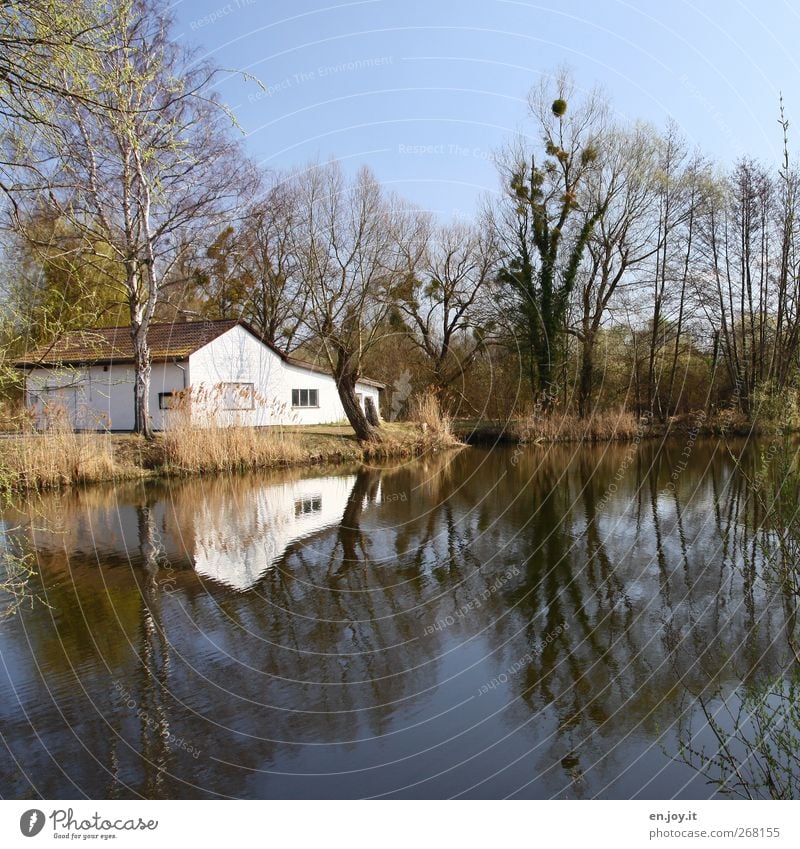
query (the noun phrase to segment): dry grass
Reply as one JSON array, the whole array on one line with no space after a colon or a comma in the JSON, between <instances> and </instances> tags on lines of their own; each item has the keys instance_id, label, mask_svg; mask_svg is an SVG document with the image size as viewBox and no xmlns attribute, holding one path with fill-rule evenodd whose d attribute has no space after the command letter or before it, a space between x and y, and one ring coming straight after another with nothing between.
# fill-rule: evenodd
<instances>
[{"instance_id":1,"label":"dry grass","mask_svg":"<svg viewBox=\"0 0 800 849\"><path fill-rule=\"evenodd\" d=\"M158 465L166 474L193 474L213 472L236 471L302 462L304 455L296 438L280 428L256 428L242 425L237 410L227 409L221 390L215 387L210 389L186 390L166 416L166 428L160 441L161 455ZM241 400L246 408L251 402L264 400L249 394L226 400Z\"/></svg>"},{"instance_id":2,"label":"dry grass","mask_svg":"<svg viewBox=\"0 0 800 849\"><path fill-rule=\"evenodd\" d=\"M585 420L575 415L561 415L554 413L547 415L533 415L518 423L512 424L509 430L511 435L523 442L595 442L621 440L630 440L643 433L643 426L635 415L623 409L613 411L598 411Z\"/></svg>"},{"instance_id":3,"label":"dry grass","mask_svg":"<svg viewBox=\"0 0 800 849\"><path fill-rule=\"evenodd\" d=\"M114 479L116 469L112 444L105 434L77 434L66 426L56 425L41 434L15 437L0 441L0 489L50 489L78 483Z\"/></svg>"},{"instance_id":4,"label":"dry grass","mask_svg":"<svg viewBox=\"0 0 800 849\"><path fill-rule=\"evenodd\" d=\"M454 438L445 439L412 423L383 423L381 443L360 445L350 427L290 428L269 428L174 426L151 442L135 435L77 434L68 430L47 432L39 435L14 435L0 440L0 491L26 491L58 488L111 480L120 481L162 476L186 475L283 467L352 463L417 455L459 445Z\"/></svg>"},{"instance_id":5,"label":"dry grass","mask_svg":"<svg viewBox=\"0 0 800 849\"><path fill-rule=\"evenodd\" d=\"M450 429L450 421L442 414L435 396L423 396L418 407L423 423L422 428L416 424L384 423L381 429L381 441L376 443L359 444L350 425L276 426L258 428L238 426L236 418L222 408L215 397L203 398L200 405L187 395L169 413L166 429L161 439L162 457L157 465L166 474L187 474L338 462L357 462L418 454L426 451L457 444ZM203 411L201 417L192 411L199 407Z\"/></svg>"},{"instance_id":6,"label":"dry grass","mask_svg":"<svg viewBox=\"0 0 800 849\"><path fill-rule=\"evenodd\" d=\"M162 464L166 473L198 473L241 470L287 464L293 464L303 461L307 456L295 435L278 428L260 428L220 425L212 421L208 426L193 425L188 417L174 417L161 438L162 452Z\"/></svg>"},{"instance_id":7,"label":"dry grass","mask_svg":"<svg viewBox=\"0 0 800 849\"><path fill-rule=\"evenodd\" d=\"M420 425L424 432L430 432L441 439L453 439L452 418L443 411L437 395L431 389L415 395L411 400L409 406L409 418Z\"/></svg>"}]
</instances>

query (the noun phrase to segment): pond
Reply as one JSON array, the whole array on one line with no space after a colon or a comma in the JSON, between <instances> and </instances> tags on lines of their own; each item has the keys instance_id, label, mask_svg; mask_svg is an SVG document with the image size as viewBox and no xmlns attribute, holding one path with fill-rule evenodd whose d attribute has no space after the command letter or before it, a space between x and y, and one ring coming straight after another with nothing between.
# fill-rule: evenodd
<instances>
[{"instance_id":1,"label":"pond","mask_svg":"<svg viewBox=\"0 0 800 849\"><path fill-rule=\"evenodd\" d=\"M688 733L695 749L715 745L700 711L700 698L709 711L754 677L780 674L789 664L781 602L761 579L747 480L722 442L673 440L611 445L469 448L382 467L312 470L95 488L31 500L25 509L5 511L7 539L34 557L33 602L0 623L0 771L4 798L196 798L505 797L544 798L706 798L717 792L680 756ZM756 464L758 447L747 446L744 456Z\"/></svg>"}]
</instances>

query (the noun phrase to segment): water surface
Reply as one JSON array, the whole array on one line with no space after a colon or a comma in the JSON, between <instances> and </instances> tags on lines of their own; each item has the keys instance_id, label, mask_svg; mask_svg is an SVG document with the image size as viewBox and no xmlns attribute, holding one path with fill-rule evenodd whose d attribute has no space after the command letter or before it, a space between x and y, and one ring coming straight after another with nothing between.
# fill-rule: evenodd
<instances>
[{"instance_id":1,"label":"water surface","mask_svg":"<svg viewBox=\"0 0 800 849\"><path fill-rule=\"evenodd\" d=\"M707 798L715 791L678 757L680 736L698 715L697 696L713 701L756 675L775 674L787 665L781 605L761 582L745 479L724 446L710 440L687 447L678 440L668 444L471 449L425 457L393 467L281 473L101 488L35 500L29 510L5 513L7 535L36 558L35 603L0 625L0 791L5 798L356 797ZM696 746L714 743L695 721Z\"/></svg>"}]
</instances>

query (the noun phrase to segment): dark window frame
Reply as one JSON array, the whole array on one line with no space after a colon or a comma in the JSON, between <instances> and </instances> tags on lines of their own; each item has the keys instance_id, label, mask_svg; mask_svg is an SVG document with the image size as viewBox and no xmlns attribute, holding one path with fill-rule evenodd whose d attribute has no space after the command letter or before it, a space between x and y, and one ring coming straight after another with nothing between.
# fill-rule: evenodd
<instances>
[{"instance_id":1,"label":"dark window frame","mask_svg":"<svg viewBox=\"0 0 800 849\"><path fill-rule=\"evenodd\" d=\"M295 518L320 513L322 509L322 495L315 495L313 496L305 496L296 498L294 502Z\"/></svg>"},{"instance_id":2,"label":"dark window frame","mask_svg":"<svg viewBox=\"0 0 800 849\"><path fill-rule=\"evenodd\" d=\"M309 389L292 388L292 409L319 409L319 389ZM308 403L302 403L303 397L303 393L306 393L306 398ZM315 403L310 403L313 395Z\"/></svg>"},{"instance_id":3,"label":"dark window frame","mask_svg":"<svg viewBox=\"0 0 800 849\"><path fill-rule=\"evenodd\" d=\"M179 402L180 391L172 391L158 392L158 406L159 410L171 410L175 407L164 404L164 400L168 398L176 398Z\"/></svg>"}]
</instances>

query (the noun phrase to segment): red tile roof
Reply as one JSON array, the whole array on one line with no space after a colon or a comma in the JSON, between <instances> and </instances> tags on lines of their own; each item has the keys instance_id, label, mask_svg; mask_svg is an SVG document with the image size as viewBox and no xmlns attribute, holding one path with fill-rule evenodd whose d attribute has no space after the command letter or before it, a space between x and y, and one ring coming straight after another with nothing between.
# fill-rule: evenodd
<instances>
[{"instance_id":1,"label":"red tile roof","mask_svg":"<svg viewBox=\"0 0 800 849\"><path fill-rule=\"evenodd\" d=\"M110 327L66 332L50 345L36 349L16 363L21 367L47 366L69 364L100 363L129 363L133 361L133 346L129 327ZM153 361L184 358L236 325L236 320L159 324L152 324L147 333Z\"/></svg>"}]
</instances>

